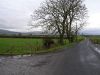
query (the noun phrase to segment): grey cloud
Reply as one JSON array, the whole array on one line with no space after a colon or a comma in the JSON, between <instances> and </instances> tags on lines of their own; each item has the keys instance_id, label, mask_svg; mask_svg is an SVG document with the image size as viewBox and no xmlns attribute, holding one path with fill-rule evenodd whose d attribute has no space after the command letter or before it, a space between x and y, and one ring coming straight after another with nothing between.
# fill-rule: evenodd
<instances>
[{"instance_id":1,"label":"grey cloud","mask_svg":"<svg viewBox=\"0 0 100 75\"><path fill-rule=\"evenodd\" d=\"M34 9L38 7L41 1L44 1L42 0L37 0L39 1L31 0L0 0L0 28L9 29L16 29L14 30L21 29L22 30L27 29L28 26L27 25L31 17L30 16L33 12Z\"/></svg>"},{"instance_id":2,"label":"grey cloud","mask_svg":"<svg viewBox=\"0 0 100 75\"><path fill-rule=\"evenodd\" d=\"M6 29L17 30L15 31L20 30L22 31L29 28L27 25L28 25L28 21L29 22L31 17L30 16L33 12L34 10L38 8L41 2L45 0L0 0L0 28ZM86 0L86 2L85 2L89 10L89 12L94 13L94 9L95 11L96 12L100 13L99 6L100 8L100 3L99 5L100 1L98 0ZM92 32L93 31L89 31L85 30L88 32ZM89 15L91 16L90 13ZM92 24L91 22L90 24ZM91 30L90 28L89 30ZM98 32L100 32L99 30Z\"/></svg>"}]
</instances>

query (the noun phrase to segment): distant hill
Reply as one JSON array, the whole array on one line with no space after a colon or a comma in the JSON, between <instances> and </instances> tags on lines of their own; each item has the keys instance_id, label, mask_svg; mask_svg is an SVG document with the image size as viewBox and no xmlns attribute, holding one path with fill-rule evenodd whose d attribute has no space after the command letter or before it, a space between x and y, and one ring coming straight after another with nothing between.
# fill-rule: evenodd
<instances>
[{"instance_id":1,"label":"distant hill","mask_svg":"<svg viewBox=\"0 0 100 75\"><path fill-rule=\"evenodd\" d=\"M31 34L32 35L41 35L43 33L40 31L28 32L17 32L6 30L0 29L0 34L5 34L9 35L13 34L17 34L21 33L23 35L27 35Z\"/></svg>"},{"instance_id":2,"label":"distant hill","mask_svg":"<svg viewBox=\"0 0 100 75\"><path fill-rule=\"evenodd\" d=\"M87 29L80 32L84 34L87 35L100 35L100 29Z\"/></svg>"},{"instance_id":3,"label":"distant hill","mask_svg":"<svg viewBox=\"0 0 100 75\"><path fill-rule=\"evenodd\" d=\"M20 32L15 32L7 30L0 29L0 34L18 34Z\"/></svg>"},{"instance_id":4,"label":"distant hill","mask_svg":"<svg viewBox=\"0 0 100 75\"><path fill-rule=\"evenodd\" d=\"M35 32L31 32L21 33L24 35L30 34L35 35L42 35L44 34L40 31L33 31Z\"/></svg>"},{"instance_id":5,"label":"distant hill","mask_svg":"<svg viewBox=\"0 0 100 75\"><path fill-rule=\"evenodd\" d=\"M48 35L46 34L45 34L41 31L28 32L16 32L2 29L0 29L0 34L5 34L9 35L22 33L20 34L25 35ZM83 30L79 33L81 34L84 33L82 34L89 35L100 35L100 29L90 29L88 30ZM50 33L49 35L51 35Z\"/></svg>"}]
</instances>

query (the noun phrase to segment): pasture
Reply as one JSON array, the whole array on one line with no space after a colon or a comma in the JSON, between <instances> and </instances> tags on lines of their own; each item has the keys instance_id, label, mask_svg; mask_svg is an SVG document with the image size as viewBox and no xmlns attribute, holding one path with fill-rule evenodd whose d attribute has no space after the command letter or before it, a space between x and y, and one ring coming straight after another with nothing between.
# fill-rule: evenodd
<instances>
[{"instance_id":1,"label":"pasture","mask_svg":"<svg viewBox=\"0 0 100 75\"><path fill-rule=\"evenodd\" d=\"M28 54L33 53L38 50L42 49L42 39L30 39L26 38L28 39L18 38L0 38L0 54Z\"/></svg>"},{"instance_id":2,"label":"pasture","mask_svg":"<svg viewBox=\"0 0 100 75\"><path fill-rule=\"evenodd\" d=\"M67 47L71 45L73 43L69 43L68 40L65 39L64 41L64 45L63 46L59 44L58 43L58 39L53 39L55 43L54 45L53 43L53 46L49 48L48 49L43 47L43 38L37 38L39 39L35 38L0 38L0 55L19 55L28 54L43 53L51 52L55 51L59 49L67 46ZM83 37L78 37L78 42L82 41L83 39Z\"/></svg>"},{"instance_id":3,"label":"pasture","mask_svg":"<svg viewBox=\"0 0 100 75\"><path fill-rule=\"evenodd\" d=\"M55 50L58 46L59 47L61 46L57 43L57 39L54 39L55 43L56 42L54 46L53 45L52 49L45 49L43 46L43 42L42 38L38 39L33 39L35 38L31 39L33 38L0 38L0 55L16 55L23 54L21 55L26 54L31 54L45 52L52 51L55 47ZM65 42L66 46L68 43L68 42L66 39Z\"/></svg>"},{"instance_id":4,"label":"pasture","mask_svg":"<svg viewBox=\"0 0 100 75\"><path fill-rule=\"evenodd\" d=\"M100 36L99 35L97 36L93 36L89 37L92 42L96 44L100 44Z\"/></svg>"}]
</instances>

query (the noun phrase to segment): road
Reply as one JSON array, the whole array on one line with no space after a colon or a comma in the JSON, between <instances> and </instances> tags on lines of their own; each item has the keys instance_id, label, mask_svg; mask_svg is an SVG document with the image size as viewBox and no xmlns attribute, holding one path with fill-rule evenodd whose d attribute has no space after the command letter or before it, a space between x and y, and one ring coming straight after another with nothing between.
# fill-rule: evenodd
<instances>
[{"instance_id":1,"label":"road","mask_svg":"<svg viewBox=\"0 0 100 75\"><path fill-rule=\"evenodd\" d=\"M100 51L97 51L97 47L90 42L90 41L86 39L87 40L85 40L80 43L76 45L72 48L64 48L62 51L54 53L47 54L41 55L26 56L22 57L0 57L0 75L100 75L100 53L99 53Z\"/></svg>"}]
</instances>

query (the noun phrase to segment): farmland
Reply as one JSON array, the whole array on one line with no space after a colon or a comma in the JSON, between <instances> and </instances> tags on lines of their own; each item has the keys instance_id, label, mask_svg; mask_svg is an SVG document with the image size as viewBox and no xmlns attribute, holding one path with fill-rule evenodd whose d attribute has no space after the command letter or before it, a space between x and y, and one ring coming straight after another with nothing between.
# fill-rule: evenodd
<instances>
[{"instance_id":1,"label":"farmland","mask_svg":"<svg viewBox=\"0 0 100 75\"><path fill-rule=\"evenodd\" d=\"M15 38L0 38L0 54L24 54L22 53L27 54L33 52L38 49L38 50L41 49L42 45L42 40L40 39L29 39Z\"/></svg>"},{"instance_id":2,"label":"farmland","mask_svg":"<svg viewBox=\"0 0 100 75\"><path fill-rule=\"evenodd\" d=\"M10 55L8 54L12 55L23 54L30 54L33 53L31 54L35 53L44 52L49 50L51 49L47 49L43 48L43 40L42 39L38 39L26 38L0 38L0 52L1 56L3 54ZM67 45L68 43L68 41L64 41L66 42ZM58 44L53 45L56 46L58 46ZM55 42L57 42L56 39Z\"/></svg>"},{"instance_id":3,"label":"farmland","mask_svg":"<svg viewBox=\"0 0 100 75\"><path fill-rule=\"evenodd\" d=\"M92 42L96 44L100 44L100 36L99 35L97 36L93 36L89 37Z\"/></svg>"},{"instance_id":4,"label":"farmland","mask_svg":"<svg viewBox=\"0 0 100 75\"><path fill-rule=\"evenodd\" d=\"M27 54L32 54L39 53L50 52L58 50L59 48L63 48L63 47L71 45L73 43L69 43L68 40L65 39L64 41L64 45L62 47L59 43L58 45L58 39L54 39L52 40L56 43L54 44L53 45L51 48L44 48L43 45L43 38L0 38L0 55L17 55L22 54L20 55ZM80 41L84 39L82 37L78 37L78 41Z\"/></svg>"}]
</instances>

